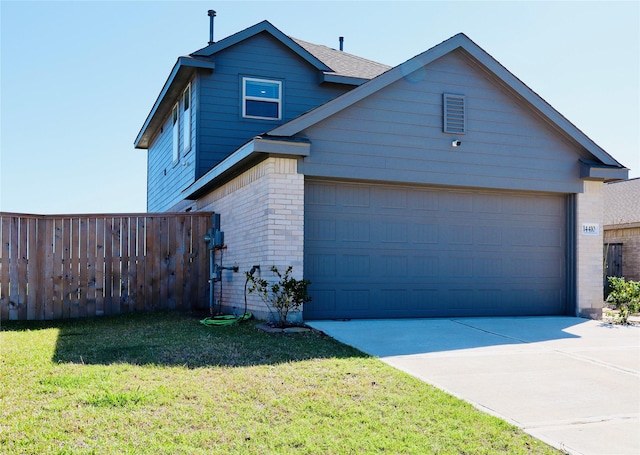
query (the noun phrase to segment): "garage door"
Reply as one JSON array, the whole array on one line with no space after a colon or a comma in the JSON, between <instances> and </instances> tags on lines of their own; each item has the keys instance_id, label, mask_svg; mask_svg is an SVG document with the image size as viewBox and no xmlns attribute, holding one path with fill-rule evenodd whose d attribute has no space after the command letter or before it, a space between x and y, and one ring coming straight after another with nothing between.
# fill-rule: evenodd
<instances>
[{"instance_id":1,"label":"garage door","mask_svg":"<svg viewBox=\"0 0 640 455\"><path fill-rule=\"evenodd\" d=\"M304 307L305 319L527 315L545 315L564 314L566 297L565 252L566 197L562 195L339 183L335 182L305 181L305 277L313 282L309 289L313 300Z\"/></svg>"}]
</instances>

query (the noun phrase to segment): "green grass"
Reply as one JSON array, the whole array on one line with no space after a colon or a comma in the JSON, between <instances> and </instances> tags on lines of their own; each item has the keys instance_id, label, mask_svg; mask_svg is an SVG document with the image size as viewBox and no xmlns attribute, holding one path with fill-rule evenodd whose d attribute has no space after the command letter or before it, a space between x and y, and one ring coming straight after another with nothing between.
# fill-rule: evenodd
<instances>
[{"instance_id":1,"label":"green grass","mask_svg":"<svg viewBox=\"0 0 640 455\"><path fill-rule=\"evenodd\" d=\"M560 453L512 426L364 354L317 333L297 334L269 334L256 330L252 321L232 327L204 327L194 318L180 313L152 313L69 321L32 323L2 322L0 334L0 453L5 454L406 454L553 454Z\"/></svg>"}]
</instances>

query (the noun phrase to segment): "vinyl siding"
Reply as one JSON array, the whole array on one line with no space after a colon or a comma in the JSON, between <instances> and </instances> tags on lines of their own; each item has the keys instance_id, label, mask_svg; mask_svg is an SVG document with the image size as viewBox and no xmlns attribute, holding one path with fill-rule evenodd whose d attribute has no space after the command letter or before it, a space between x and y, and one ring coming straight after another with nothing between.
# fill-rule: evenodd
<instances>
[{"instance_id":1,"label":"vinyl siding","mask_svg":"<svg viewBox=\"0 0 640 455\"><path fill-rule=\"evenodd\" d=\"M346 178L446 185L561 192L579 192L582 186L579 176L579 158L583 151L532 111L461 52L457 51L447 55L304 131L312 141L311 154L300 164L300 172L310 176ZM460 94L466 97L466 133L458 135L443 132L442 93ZM450 142L455 139L462 140L462 146L454 148Z\"/></svg>"},{"instance_id":2,"label":"vinyl siding","mask_svg":"<svg viewBox=\"0 0 640 455\"><path fill-rule=\"evenodd\" d=\"M191 100L189 112L189 121L191 125L191 149L182 151L184 125L182 109L184 109L180 101L179 122L179 144L180 158L178 162L174 163L172 150L173 144L173 128L171 114L165 119L162 129L154 139L148 149L147 196L147 211L152 212L166 211L179 201L181 192L194 181L195 170L196 140L196 110L194 101L197 97L197 84L192 83L190 96Z\"/></svg>"},{"instance_id":3,"label":"vinyl siding","mask_svg":"<svg viewBox=\"0 0 640 455\"><path fill-rule=\"evenodd\" d=\"M319 72L267 33L261 33L215 55L216 68L213 73L199 75L200 99L200 108L198 122L198 136L199 140L197 177L201 176L227 156L250 139L300 115L346 92L347 88L332 84L319 84ZM242 118L241 101L241 76L278 80L283 82L282 120L278 121L247 119Z\"/></svg>"}]
</instances>

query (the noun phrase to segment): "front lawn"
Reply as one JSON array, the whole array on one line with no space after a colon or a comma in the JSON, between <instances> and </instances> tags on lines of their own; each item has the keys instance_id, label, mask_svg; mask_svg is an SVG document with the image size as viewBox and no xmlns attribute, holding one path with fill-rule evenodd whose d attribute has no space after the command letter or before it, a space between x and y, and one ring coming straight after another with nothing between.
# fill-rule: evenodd
<instances>
[{"instance_id":1,"label":"front lawn","mask_svg":"<svg viewBox=\"0 0 640 455\"><path fill-rule=\"evenodd\" d=\"M21 323L2 321L0 335L0 454L315 454L417 454L440 453L465 454L556 454L560 453L514 427L362 353L318 333L294 334L269 334L255 329L253 321L230 327L204 327L197 319L181 313L148 313L83 320Z\"/></svg>"}]
</instances>

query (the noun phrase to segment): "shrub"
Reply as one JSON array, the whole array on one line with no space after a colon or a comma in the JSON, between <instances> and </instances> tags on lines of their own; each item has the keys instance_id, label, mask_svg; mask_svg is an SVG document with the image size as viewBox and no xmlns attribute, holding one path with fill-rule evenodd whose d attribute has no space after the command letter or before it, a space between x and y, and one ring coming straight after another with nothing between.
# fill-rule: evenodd
<instances>
[{"instance_id":1,"label":"shrub","mask_svg":"<svg viewBox=\"0 0 640 455\"><path fill-rule=\"evenodd\" d=\"M606 300L609 303L613 304L618 311L619 309L619 321L623 324L627 324L629 315L640 311L640 282L630 281L632 280L627 281L623 278L613 277L608 277L608 279L611 290Z\"/></svg>"},{"instance_id":2,"label":"shrub","mask_svg":"<svg viewBox=\"0 0 640 455\"><path fill-rule=\"evenodd\" d=\"M303 304L310 301L311 297L307 293L307 288L310 283L310 280L301 280L291 277L292 266L289 266L283 274L273 265L270 269L279 279L278 281L271 283L264 279L255 277L247 272L246 275L247 279L250 284L248 289L249 293L257 293L267 306L272 315L275 310L277 317L275 317L278 327L285 327L289 322L287 319L290 312L298 311Z\"/></svg>"}]
</instances>

